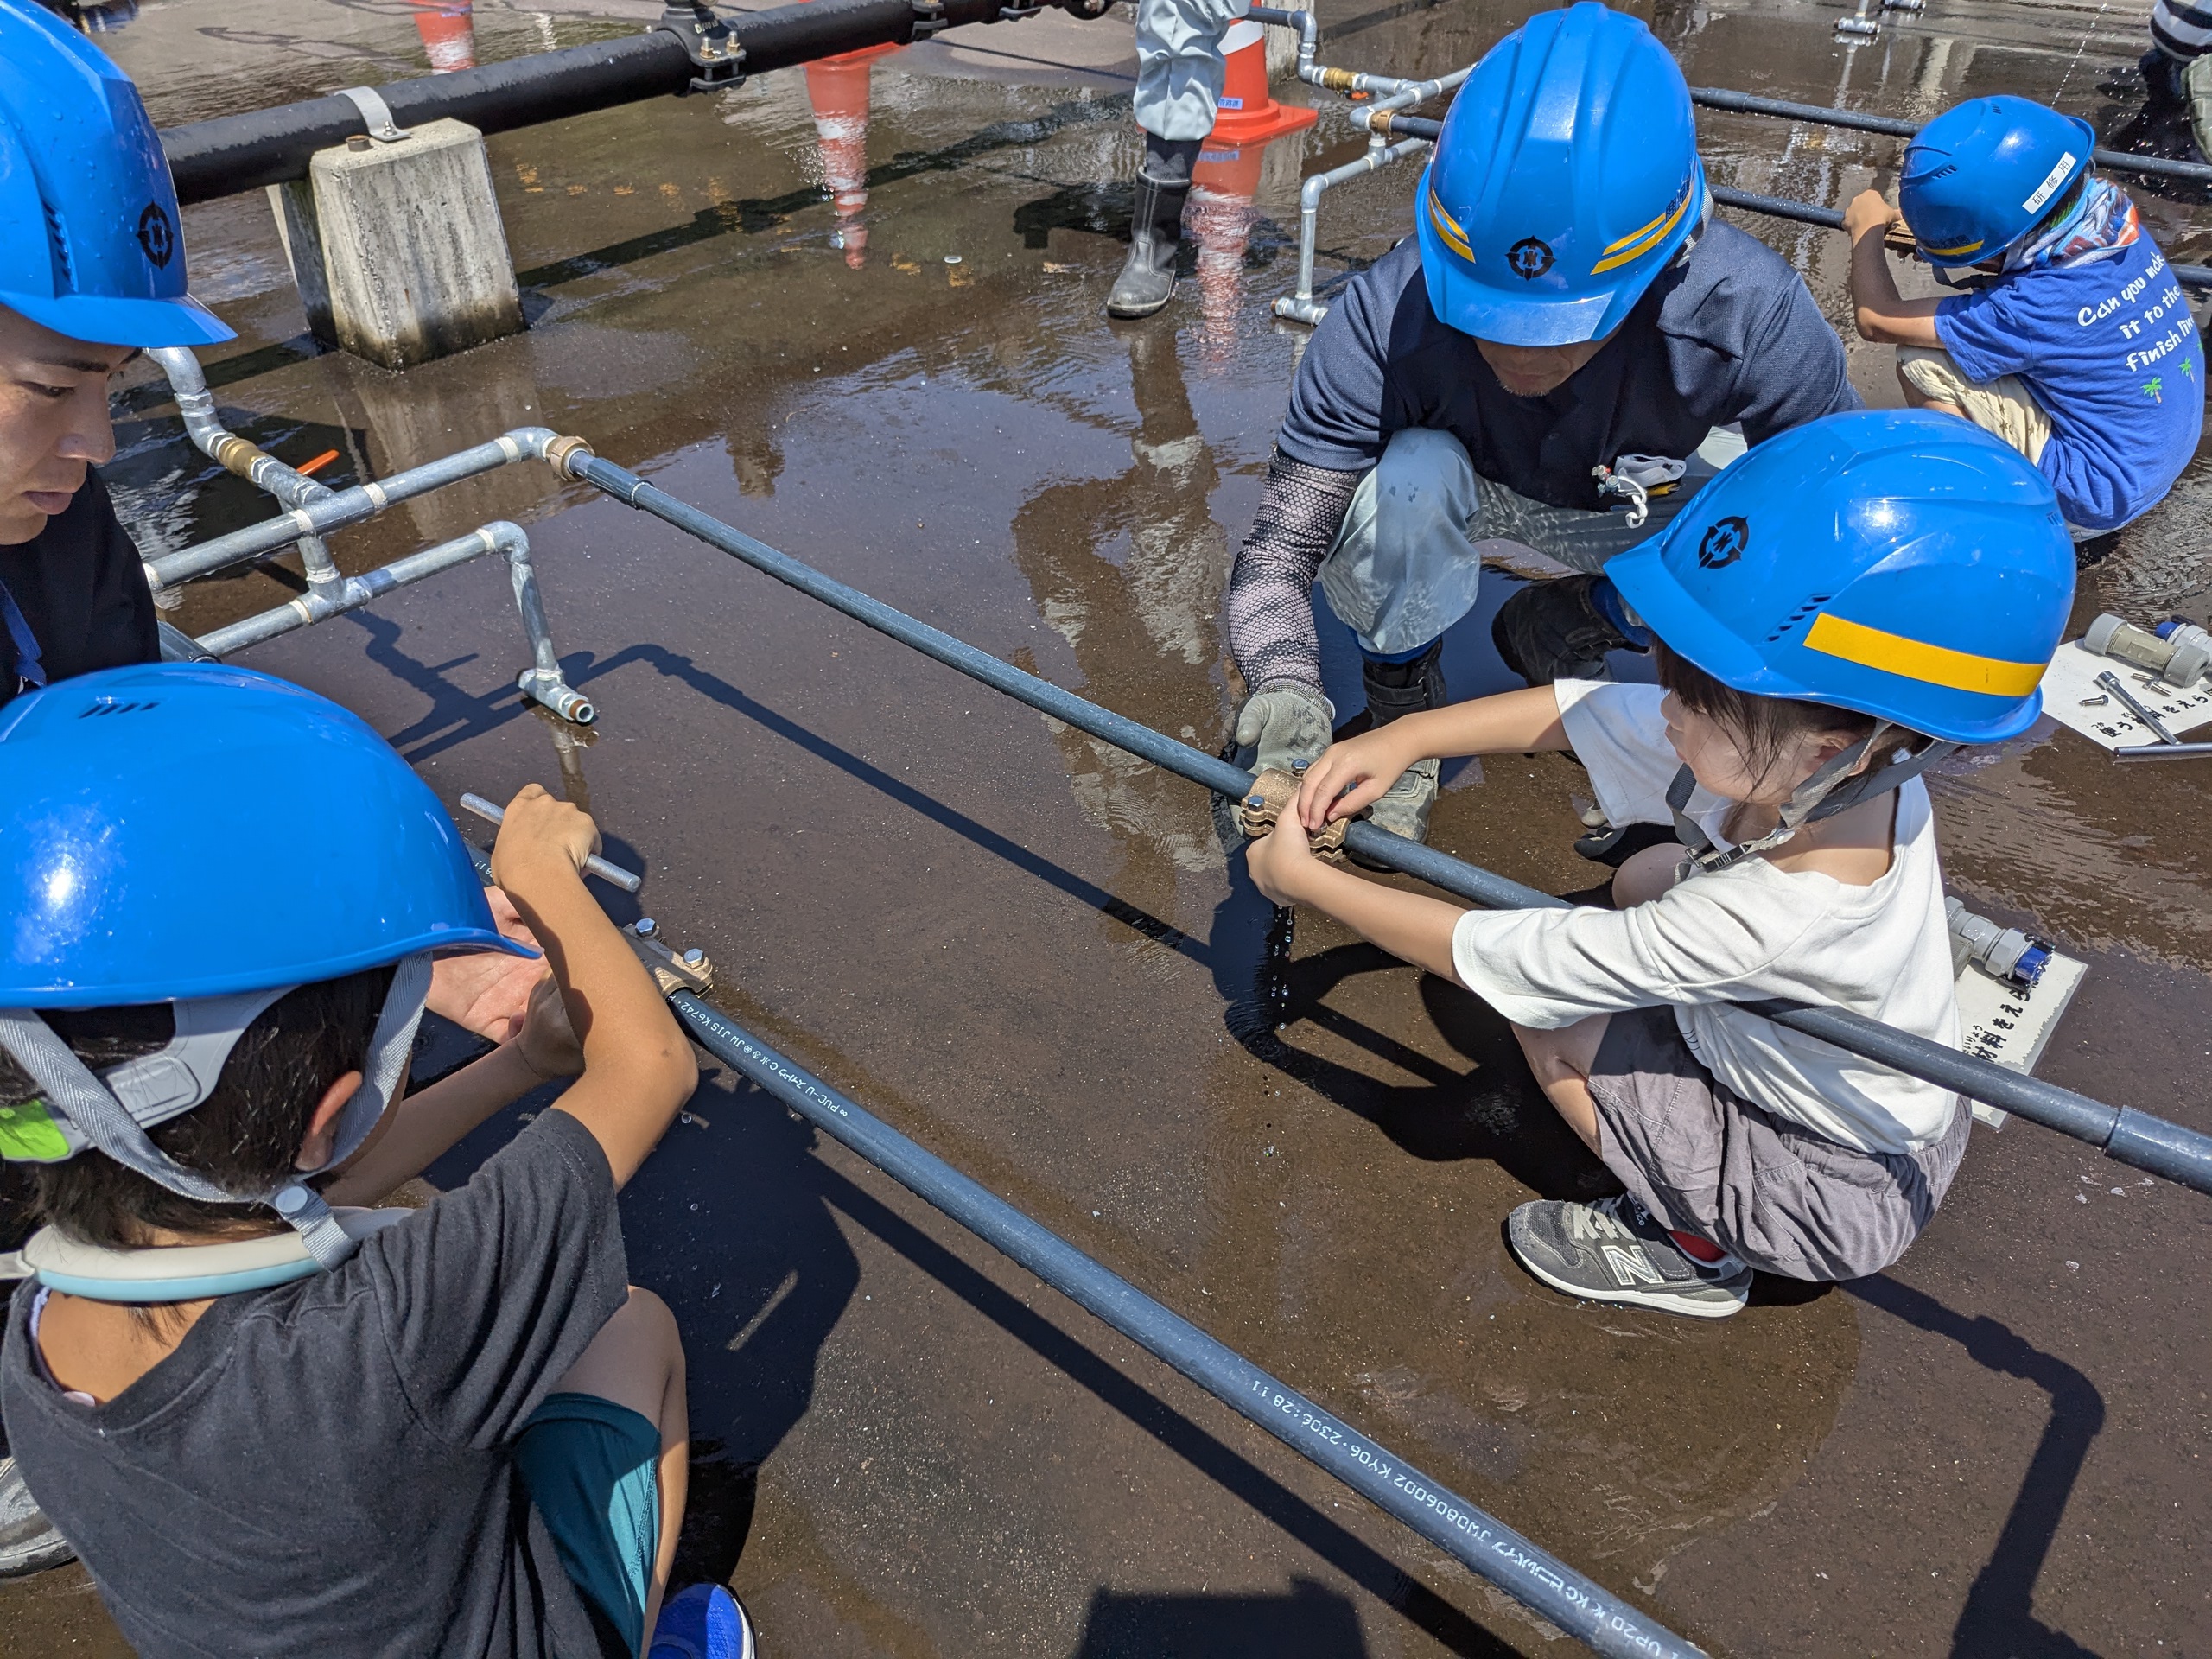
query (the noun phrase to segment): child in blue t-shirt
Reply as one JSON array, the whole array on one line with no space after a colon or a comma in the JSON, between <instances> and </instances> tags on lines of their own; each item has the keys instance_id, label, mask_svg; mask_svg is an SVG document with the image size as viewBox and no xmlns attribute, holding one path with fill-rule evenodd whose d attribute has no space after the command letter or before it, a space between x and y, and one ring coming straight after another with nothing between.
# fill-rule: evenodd
<instances>
[{"instance_id":1,"label":"child in blue t-shirt","mask_svg":"<svg viewBox=\"0 0 2212 1659\"><path fill-rule=\"evenodd\" d=\"M2050 480L2069 524L2081 535L2119 528L2157 504L2196 451L2203 416L2202 351L2182 290L2127 195L2089 169L2094 135L2087 124L2022 98L1991 97L1966 101L1928 124L1907 150L1897 210L1868 190L1850 203L1843 226L1853 241L1852 289L1861 336L1899 346L1897 373L1908 403L1961 415L2021 451ZM1884 257L1885 231L1901 219L1942 280L1970 291L1938 299L1901 299Z\"/></svg>"}]
</instances>

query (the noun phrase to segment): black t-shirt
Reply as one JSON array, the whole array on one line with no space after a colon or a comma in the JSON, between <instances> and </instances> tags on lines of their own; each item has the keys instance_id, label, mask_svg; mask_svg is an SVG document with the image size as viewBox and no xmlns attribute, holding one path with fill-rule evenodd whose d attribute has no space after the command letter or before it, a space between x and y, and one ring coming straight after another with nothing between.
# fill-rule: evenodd
<instances>
[{"instance_id":1,"label":"black t-shirt","mask_svg":"<svg viewBox=\"0 0 2212 1659\"><path fill-rule=\"evenodd\" d=\"M1862 406L1847 378L1844 349L1796 272L1763 243L1728 225L1711 224L1688 260L1660 275L1611 339L1558 391L1537 399L1508 394L1481 356L1474 338L1440 322L1430 308L1416 240L1410 238L1348 284L1316 332L1299 368L1278 446L1287 458L1330 470L1361 473L1376 463L1391 434L1408 427L1445 429L1462 441L1478 474L1553 506L1603 509L1591 468L1630 453L1686 459L1714 427L1738 423L1751 443L1827 414Z\"/></svg>"},{"instance_id":2,"label":"black t-shirt","mask_svg":"<svg viewBox=\"0 0 2212 1659\"><path fill-rule=\"evenodd\" d=\"M39 645L43 671L49 683L106 668L159 660L157 616L137 550L117 518L105 484L94 469L67 505L30 543L0 547L0 582L12 597ZM18 654L6 628L0 626L0 706L12 700L18 691Z\"/></svg>"},{"instance_id":3,"label":"black t-shirt","mask_svg":"<svg viewBox=\"0 0 2212 1659\"><path fill-rule=\"evenodd\" d=\"M574 1117L546 1110L460 1188L372 1238L339 1270L215 1301L169 1357L112 1402L90 1408L70 1402L34 1368L27 1326L33 1286L15 1294L0 1360L0 1404L33 1495L81 1554L119 1629L146 1659L300 1656L619 1656L611 1627L589 1617L519 1480L510 1451L518 1429L626 1297L626 1267L610 1169L596 1142Z\"/></svg>"}]
</instances>

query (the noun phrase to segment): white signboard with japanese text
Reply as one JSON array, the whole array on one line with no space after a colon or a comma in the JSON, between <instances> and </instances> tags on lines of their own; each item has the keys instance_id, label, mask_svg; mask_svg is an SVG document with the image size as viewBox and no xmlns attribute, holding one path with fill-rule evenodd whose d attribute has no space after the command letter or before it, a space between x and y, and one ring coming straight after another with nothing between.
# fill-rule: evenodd
<instances>
[{"instance_id":1,"label":"white signboard with japanese text","mask_svg":"<svg viewBox=\"0 0 2212 1659\"><path fill-rule=\"evenodd\" d=\"M2085 976L2085 964L2054 951L2036 986L2024 988L1995 978L1970 963L1958 972L1956 988L1963 1047L1966 1052L2023 1073L2031 1073L2052 1033ZM1975 1119L1993 1128L2002 1128L2007 1114L1978 1101L1972 1106Z\"/></svg>"},{"instance_id":2,"label":"white signboard with japanese text","mask_svg":"<svg viewBox=\"0 0 2212 1659\"><path fill-rule=\"evenodd\" d=\"M2042 682L2044 713L2107 749L2158 744L2161 740L2129 710L2124 702L2095 683L2101 673L2113 673L2128 692L2151 709L2177 737L2212 720L2212 688L2202 681L2183 690L2152 679L2144 670L2128 663L2092 652L2077 640L2061 645Z\"/></svg>"}]
</instances>

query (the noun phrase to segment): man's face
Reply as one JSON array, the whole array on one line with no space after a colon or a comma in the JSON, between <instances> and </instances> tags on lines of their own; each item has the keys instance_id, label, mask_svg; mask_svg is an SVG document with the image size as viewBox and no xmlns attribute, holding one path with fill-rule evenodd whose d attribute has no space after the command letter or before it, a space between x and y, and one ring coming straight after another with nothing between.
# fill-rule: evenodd
<instances>
[{"instance_id":1,"label":"man's face","mask_svg":"<svg viewBox=\"0 0 2212 1659\"><path fill-rule=\"evenodd\" d=\"M89 466L107 461L115 450L106 389L112 372L137 353L131 348L74 341L0 306L0 546L22 544L36 537L51 517L62 512L85 481Z\"/></svg>"},{"instance_id":2,"label":"man's face","mask_svg":"<svg viewBox=\"0 0 2212 1659\"><path fill-rule=\"evenodd\" d=\"M1476 337L1480 353L1509 394L1529 398L1541 397L1561 385L1595 356L1610 339L1611 335L1571 345L1535 347L1508 345Z\"/></svg>"}]
</instances>

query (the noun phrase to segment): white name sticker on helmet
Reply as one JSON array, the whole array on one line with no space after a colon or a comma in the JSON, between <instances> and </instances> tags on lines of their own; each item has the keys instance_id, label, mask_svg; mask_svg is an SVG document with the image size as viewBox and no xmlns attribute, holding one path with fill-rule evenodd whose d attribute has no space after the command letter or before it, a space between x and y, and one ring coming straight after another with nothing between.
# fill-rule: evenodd
<instances>
[{"instance_id":1,"label":"white name sticker on helmet","mask_svg":"<svg viewBox=\"0 0 2212 1659\"><path fill-rule=\"evenodd\" d=\"M2023 210L2031 213L2037 212L2058 188L2073 169L2077 159L2070 150L2063 154L2048 175L2023 204Z\"/></svg>"}]
</instances>

